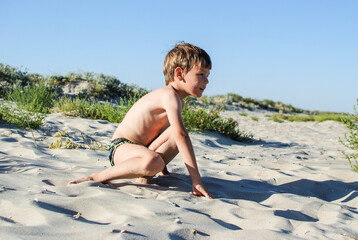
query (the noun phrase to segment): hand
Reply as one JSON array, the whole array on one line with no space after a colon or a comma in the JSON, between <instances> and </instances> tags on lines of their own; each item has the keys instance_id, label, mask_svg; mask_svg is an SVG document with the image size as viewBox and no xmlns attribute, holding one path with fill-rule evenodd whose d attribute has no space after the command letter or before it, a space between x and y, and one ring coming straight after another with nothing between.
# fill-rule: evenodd
<instances>
[{"instance_id":1,"label":"hand","mask_svg":"<svg viewBox=\"0 0 358 240\"><path fill-rule=\"evenodd\" d=\"M197 183L193 183L193 195L198 196L205 196L206 198L213 199L212 195L209 193L201 182Z\"/></svg>"}]
</instances>

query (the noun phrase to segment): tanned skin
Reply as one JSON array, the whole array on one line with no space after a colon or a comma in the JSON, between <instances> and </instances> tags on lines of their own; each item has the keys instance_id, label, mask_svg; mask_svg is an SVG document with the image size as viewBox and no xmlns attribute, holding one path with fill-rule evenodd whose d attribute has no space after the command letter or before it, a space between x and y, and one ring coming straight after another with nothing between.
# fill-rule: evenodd
<instances>
[{"instance_id":1,"label":"tanned skin","mask_svg":"<svg viewBox=\"0 0 358 240\"><path fill-rule=\"evenodd\" d=\"M119 138L126 138L136 144L124 144L118 147L114 155L114 166L100 172L96 172L88 176L69 182L68 185L80 183L86 181L106 182L115 179L121 179L138 178L141 183L147 183L147 180L158 173L164 174L168 174L166 166L179 152L189 172L192 182L193 195L204 196L208 198L213 198L202 183L197 164L192 144L188 133L183 124L181 113L184 105L183 99L188 96L201 97L208 83L209 69L194 65L188 72L183 71L180 67L176 68L174 74L174 80L164 87L151 92L141 98L134 104L118 127L113 135L112 139Z\"/></svg>"}]
</instances>

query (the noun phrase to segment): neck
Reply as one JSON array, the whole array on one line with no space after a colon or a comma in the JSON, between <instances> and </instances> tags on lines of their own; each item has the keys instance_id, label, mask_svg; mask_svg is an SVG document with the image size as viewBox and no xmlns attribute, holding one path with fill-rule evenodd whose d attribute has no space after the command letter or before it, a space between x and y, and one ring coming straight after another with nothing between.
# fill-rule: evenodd
<instances>
[{"instance_id":1,"label":"neck","mask_svg":"<svg viewBox=\"0 0 358 240\"><path fill-rule=\"evenodd\" d=\"M181 100L182 100L188 96L190 95L185 92L186 91L181 90L178 86L175 85L177 84L171 83L167 86L173 89L178 95Z\"/></svg>"}]
</instances>

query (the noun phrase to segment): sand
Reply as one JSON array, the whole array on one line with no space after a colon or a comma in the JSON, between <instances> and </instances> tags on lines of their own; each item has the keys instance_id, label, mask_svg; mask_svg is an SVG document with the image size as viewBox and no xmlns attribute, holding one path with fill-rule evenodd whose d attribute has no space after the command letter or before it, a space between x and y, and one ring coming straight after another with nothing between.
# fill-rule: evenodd
<instances>
[{"instance_id":1,"label":"sand","mask_svg":"<svg viewBox=\"0 0 358 240\"><path fill-rule=\"evenodd\" d=\"M226 111L222 115L239 120L240 129L252 133L257 141L250 143L239 143L215 133L190 133L204 185L215 196L213 200L191 195L191 181L179 155L167 166L172 175L156 177L151 185L136 184L135 180L115 180L112 186L93 182L87 182L66 187L68 181L110 167L106 151L85 149L49 149L49 144L58 139L52 135L60 130L67 131L70 138L76 143L83 143L81 133L88 139L108 143L117 125L104 121L65 117L60 114L52 114L48 116L44 125L34 133L38 146L36 150L30 131L0 122L0 239L227 239L358 239L358 174L351 170L348 162L341 153L344 148L337 139L348 132L341 123L330 121L320 123L310 122L306 123L292 122L277 123L267 119L264 112L247 112L249 116L241 116L238 111ZM252 116L258 117L258 121L252 120Z\"/></svg>"}]
</instances>

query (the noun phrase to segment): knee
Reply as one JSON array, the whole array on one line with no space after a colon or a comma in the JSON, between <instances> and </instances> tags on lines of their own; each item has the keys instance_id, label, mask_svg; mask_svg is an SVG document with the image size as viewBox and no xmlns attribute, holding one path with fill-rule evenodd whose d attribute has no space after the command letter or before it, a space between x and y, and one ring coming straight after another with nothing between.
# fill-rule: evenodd
<instances>
[{"instance_id":1,"label":"knee","mask_svg":"<svg viewBox=\"0 0 358 240\"><path fill-rule=\"evenodd\" d=\"M146 155L146 160L144 161L144 165L143 167L145 176L153 176L164 169L165 165L164 161L160 155L160 154L154 152L150 154L149 153L147 157Z\"/></svg>"}]
</instances>

